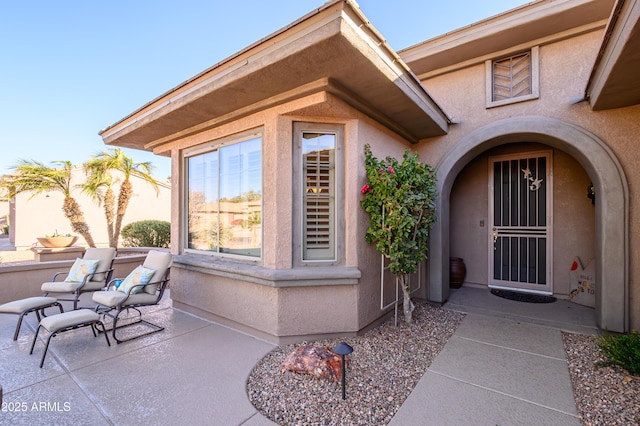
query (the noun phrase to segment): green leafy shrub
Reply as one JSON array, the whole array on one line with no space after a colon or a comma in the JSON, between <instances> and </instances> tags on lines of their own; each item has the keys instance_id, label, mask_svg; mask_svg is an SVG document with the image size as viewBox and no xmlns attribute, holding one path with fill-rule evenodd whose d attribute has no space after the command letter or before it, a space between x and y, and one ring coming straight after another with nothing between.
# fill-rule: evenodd
<instances>
[{"instance_id":1,"label":"green leafy shrub","mask_svg":"<svg viewBox=\"0 0 640 426\"><path fill-rule=\"evenodd\" d=\"M368 244L375 244L376 250L389 259L389 267L403 291L403 305L405 320L409 324L412 320L413 304L410 299L409 274L417 271L419 265L427 256L429 231L436 220L435 201L438 196L435 170L430 166L421 162L416 154L412 154L409 150L405 150L402 161L392 157L381 160L375 157L368 143L365 147L365 168L367 181L361 188L361 205L369 217L369 226L366 231L365 239Z\"/></svg>"},{"instance_id":2,"label":"green leafy shrub","mask_svg":"<svg viewBox=\"0 0 640 426\"><path fill-rule=\"evenodd\" d=\"M122 230L123 244L126 247L157 247L168 248L170 244L170 223L165 221L153 220L146 220L127 224Z\"/></svg>"},{"instance_id":3,"label":"green leafy shrub","mask_svg":"<svg viewBox=\"0 0 640 426\"><path fill-rule=\"evenodd\" d=\"M633 375L640 375L640 333L635 330L628 334L615 336L611 335L605 335L598 339L598 344L604 354L610 361L608 364L615 364L620 366Z\"/></svg>"}]
</instances>

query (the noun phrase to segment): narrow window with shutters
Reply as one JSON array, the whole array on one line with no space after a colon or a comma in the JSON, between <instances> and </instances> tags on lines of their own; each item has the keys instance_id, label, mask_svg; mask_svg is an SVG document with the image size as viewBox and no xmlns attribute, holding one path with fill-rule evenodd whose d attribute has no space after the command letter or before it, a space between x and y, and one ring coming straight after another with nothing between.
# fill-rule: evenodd
<instances>
[{"instance_id":1,"label":"narrow window with shutters","mask_svg":"<svg viewBox=\"0 0 640 426\"><path fill-rule=\"evenodd\" d=\"M302 236L303 240L302 255L303 260L332 260L336 259L335 240L335 201L336 197L335 164L336 135L329 133L303 132L302 137L302 216Z\"/></svg>"}]
</instances>

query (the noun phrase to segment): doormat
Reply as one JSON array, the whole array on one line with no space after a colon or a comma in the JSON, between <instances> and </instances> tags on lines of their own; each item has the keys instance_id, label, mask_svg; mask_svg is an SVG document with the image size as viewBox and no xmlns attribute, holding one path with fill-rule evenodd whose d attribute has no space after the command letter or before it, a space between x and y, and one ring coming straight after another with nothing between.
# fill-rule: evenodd
<instances>
[{"instance_id":1,"label":"doormat","mask_svg":"<svg viewBox=\"0 0 640 426\"><path fill-rule=\"evenodd\" d=\"M506 290L491 289L491 293L499 297L505 298L511 300L530 303L552 303L556 301L556 298L552 296L518 292Z\"/></svg>"}]
</instances>

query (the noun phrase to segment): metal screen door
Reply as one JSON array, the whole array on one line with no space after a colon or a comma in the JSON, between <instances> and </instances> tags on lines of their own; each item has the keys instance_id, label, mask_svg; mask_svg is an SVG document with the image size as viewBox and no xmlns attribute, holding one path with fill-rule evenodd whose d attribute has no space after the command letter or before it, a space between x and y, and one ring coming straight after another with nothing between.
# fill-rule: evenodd
<instances>
[{"instance_id":1,"label":"metal screen door","mask_svg":"<svg viewBox=\"0 0 640 426\"><path fill-rule=\"evenodd\" d=\"M552 265L551 246L551 191L552 187L551 152L535 152L537 153L490 157L490 187L489 214L491 221L491 231L489 235L489 286L493 288L506 288L546 294L551 294L553 290L551 275Z\"/></svg>"}]
</instances>

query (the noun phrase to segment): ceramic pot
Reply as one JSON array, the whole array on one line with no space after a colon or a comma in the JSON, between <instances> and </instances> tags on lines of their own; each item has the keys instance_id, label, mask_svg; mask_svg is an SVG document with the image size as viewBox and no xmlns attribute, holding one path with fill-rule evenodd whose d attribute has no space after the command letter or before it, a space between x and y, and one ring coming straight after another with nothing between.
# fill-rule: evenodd
<instances>
[{"instance_id":1,"label":"ceramic pot","mask_svg":"<svg viewBox=\"0 0 640 426\"><path fill-rule=\"evenodd\" d=\"M466 274L466 267L462 258L452 257L450 259L450 288L460 288L464 281Z\"/></svg>"},{"instance_id":2,"label":"ceramic pot","mask_svg":"<svg viewBox=\"0 0 640 426\"><path fill-rule=\"evenodd\" d=\"M38 237L37 240L43 247L48 248L59 248L68 247L75 243L78 238L77 236L73 236L65 237L59 236L61 237Z\"/></svg>"}]
</instances>

